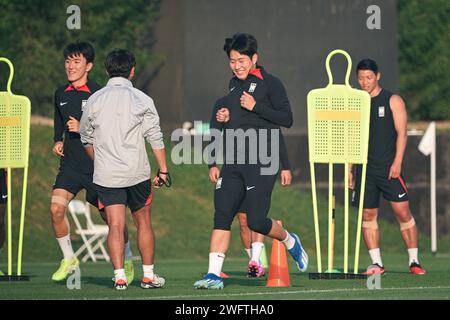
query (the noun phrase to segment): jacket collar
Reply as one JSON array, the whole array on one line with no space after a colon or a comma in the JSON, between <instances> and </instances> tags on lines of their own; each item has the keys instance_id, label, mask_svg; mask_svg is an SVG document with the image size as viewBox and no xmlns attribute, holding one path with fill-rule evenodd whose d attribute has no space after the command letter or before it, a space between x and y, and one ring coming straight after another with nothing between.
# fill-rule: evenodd
<instances>
[{"instance_id":1,"label":"jacket collar","mask_svg":"<svg viewBox=\"0 0 450 320\"><path fill-rule=\"evenodd\" d=\"M80 91L84 92L91 93L91 91L88 86L87 83L81 86L77 87L76 87L71 83L70 82L64 91L64 92L73 91Z\"/></svg>"},{"instance_id":2,"label":"jacket collar","mask_svg":"<svg viewBox=\"0 0 450 320\"><path fill-rule=\"evenodd\" d=\"M263 75L265 72L264 68L262 66L258 65L256 65L256 68L251 70L248 74L256 77L262 80L264 80L264 76ZM240 80L235 76L234 75L232 79L236 80Z\"/></svg>"},{"instance_id":3,"label":"jacket collar","mask_svg":"<svg viewBox=\"0 0 450 320\"><path fill-rule=\"evenodd\" d=\"M252 75L253 75L262 80L264 80L263 76L261 72L261 68L260 67L256 67L258 68L253 69L248 73Z\"/></svg>"},{"instance_id":4,"label":"jacket collar","mask_svg":"<svg viewBox=\"0 0 450 320\"><path fill-rule=\"evenodd\" d=\"M119 86L121 85L128 86L132 87L133 86L131 81L123 77L113 77L112 79L111 77L107 83L107 86Z\"/></svg>"}]
</instances>

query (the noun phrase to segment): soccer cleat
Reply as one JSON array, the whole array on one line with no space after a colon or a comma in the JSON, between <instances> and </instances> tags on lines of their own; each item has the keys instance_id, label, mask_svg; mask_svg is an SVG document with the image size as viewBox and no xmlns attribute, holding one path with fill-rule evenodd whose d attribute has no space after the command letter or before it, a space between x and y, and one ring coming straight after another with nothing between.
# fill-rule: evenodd
<instances>
[{"instance_id":1,"label":"soccer cleat","mask_svg":"<svg viewBox=\"0 0 450 320\"><path fill-rule=\"evenodd\" d=\"M143 278L141 282L141 288L145 289L154 288L162 288L165 284L165 279L161 277L156 274L155 273L153 279L150 279L146 277Z\"/></svg>"},{"instance_id":2,"label":"soccer cleat","mask_svg":"<svg viewBox=\"0 0 450 320\"><path fill-rule=\"evenodd\" d=\"M75 269L79 267L79 260L75 257L71 259L62 259L60 265L60 266L56 272L52 275L52 280L55 281L61 281L65 280L70 273Z\"/></svg>"},{"instance_id":3,"label":"soccer cleat","mask_svg":"<svg viewBox=\"0 0 450 320\"><path fill-rule=\"evenodd\" d=\"M426 271L420 266L421 265L415 262L412 262L409 268L411 273L413 274L420 275L426 274Z\"/></svg>"},{"instance_id":4,"label":"soccer cleat","mask_svg":"<svg viewBox=\"0 0 450 320\"><path fill-rule=\"evenodd\" d=\"M299 270L302 272L306 272L308 265L308 256L306 252L303 248L300 241L299 236L294 233L290 233L291 236L294 237L295 241L294 247L293 247L289 250L288 250L292 257L295 261Z\"/></svg>"},{"instance_id":5,"label":"soccer cleat","mask_svg":"<svg viewBox=\"0 0 450 320\"><path fill-rule=\"evenodd\" d=\"M134 270L133 261L130 259L124 261L124 268L126 277L128 284L131 284L133 282L134 278Z\"/></svg>"},{"instance_id":6,"label":"soccer cleat","mask_svg":"<svg viewBox=\"0 0 450 320\"><path fill-rule=\"evenodd\" d=\"M369 265L366 271L366 272L361 273L364 275L370 275L379 274L381 275L385 273L385 269L377 263Z\"/></svg>"},{"instance_id":7,"label":"soccer cleat","mask_svg":"<svg viewBox=\"0 0 450 320\"><path fill-rule=\"evenodd\" d=\"M117 281L114 284L114 289L119 290L127 290L128 286L127 282L124 280L121 279Z\"/></svg>"},{"instance_id":8,"label":"soccer cleat","mask_svg":"<svg viewBox=\"0 0 450 320\"><path fill-rule=\"evenodd\" d=\"M224 288L223 279L212 273L208 273L204 278L194 283L194 288L197 289L222 289Z\"/></svg>"},{"instance_id":9,"label":"soccer cleat","mask_svg":"<svg viewBox=\"0 0 450 320\"><path fill-rule=\"evenodd\" d=\"M248 277L263 277L265 274L265 270L262 264L258 264L258 263L252 260L251 260L248 265Z\"/></svg>"}]
</instances>

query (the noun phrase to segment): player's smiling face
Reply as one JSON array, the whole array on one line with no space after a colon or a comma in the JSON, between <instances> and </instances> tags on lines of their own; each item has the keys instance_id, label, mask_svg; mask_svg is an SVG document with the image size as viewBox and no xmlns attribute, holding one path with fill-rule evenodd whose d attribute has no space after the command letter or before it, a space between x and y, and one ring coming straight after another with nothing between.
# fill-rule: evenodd
<instances>
[{"instance_id":1,"label":"player's smiling face","mask_svg":"<svg viewBox=\"0 0 450 320\"><path fill-rule=\"evenodd\" d=\"M237 78L241 80L245 80L248 76L249 72L256 67L257 58L257 54L253 54L252 58L244 54L240 54L237 50L231 50L229 56L229 65L232 71Z\"/></svg>"},{"instance_id":2,"label":"player's smiling face","mask_svg":"<svg viewBox=\"0 0 450 320\"><path fill-rule=\"evenodd\" d=\"M380 73L375 74L372 70L359 70L357 75L358 81L359 84L361 89L367 92L372 96L372 94L376 93L378 86L378 82L380 78Z\"/></svg>"},{"instance_id":3,"label":"player's smiling face","mask_svg":"<svg viewBox=\"0 0 450 320\"><path fill-rule=\"evenodd\" d=\"M77 86L83 85L87 82L88 72L92 69L93 63L87 63L87 61L83 54L79 54L77 55L73 55L68 57L65 61L65 69L68 80L70 82L74 85Z\"/></svg>"}]
</instances>

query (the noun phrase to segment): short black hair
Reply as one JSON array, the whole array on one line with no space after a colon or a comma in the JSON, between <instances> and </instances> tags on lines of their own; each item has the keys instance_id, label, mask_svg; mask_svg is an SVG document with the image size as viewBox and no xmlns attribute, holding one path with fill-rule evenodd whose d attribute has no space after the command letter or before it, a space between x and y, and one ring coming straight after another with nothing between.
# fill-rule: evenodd
<instances>
[{"instance_id":1,"label":"short black hair","mask_svg":"<svg viewBox=\"0 0 450 320\"><path fill-rule=\"evenodd\" d=\"M125 49L115 49L109 53L106 58L105 63L106 70L110 78L115 77L121 77L128 78L132 69L132 68L136 66L136 62L135 57L132 52Z\"/></svg>"},{"instance_id":2,"label":"short black hair","mask_svg":"<svg viewBox=\"0 0 450 320\"><path fill-rule=\"evenodd\" d=\"M90 43L77 41L78 42L71 43L66 46L63 51L63 55L65 60L69 58L70 57L78 56L79 55L83 55L88 63L93 63L95 58L95 52L93 47Z\"/></svg>"},{"instance_id":3,"label":"short black hair","mask_svg":"<svg viewBox=\"0 0 450 320\"><path fill-rule=\"evenodd\" d=\"M356 72L357 74L359 70L370 70L377 74L379 73L379 69L377 64L374 60L370 59L362 59L358 64L356 68Z\"/></svg>"},{"instance_id":4,"label":"short black hair","mask_svg":"<svg viewBox=\"0 0 450 320\"><path fill-rule=\"evenodd\" d=\"M223 49L227 54L229 58L230 53L233 49L241 54L246 55L252 58L253 55L257 53L258 46L256 38L253 35L245 33L236 33L230 38L226 38Z\"/></svg>"}]
</instances>

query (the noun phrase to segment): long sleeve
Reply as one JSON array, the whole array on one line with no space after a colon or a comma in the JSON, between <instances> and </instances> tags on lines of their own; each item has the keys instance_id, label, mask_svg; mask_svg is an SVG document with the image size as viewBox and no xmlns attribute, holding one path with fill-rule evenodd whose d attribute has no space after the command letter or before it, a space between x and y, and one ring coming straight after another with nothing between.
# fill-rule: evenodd
<instances>
[{"instance_id":1,"label":"long sleeve","mask_svg":"<svg viewBox=\"0 0 450 320\"><path fill-rule=\"evenodd\" d=\"M143 127L144 137L151 145L153 149L163 149L165 148L163 140L163 135L160 126L160 119L153 101L151 98L149 103L147 111L144 115L143 122Z\"/></svg>"},{"instance_id":2,"label":"long sleeve","mask_svg":"<svg viewBox=\"0 0 450 320\"><path fill-rule=\"evenodd\" d=\"M218 122L216 118L216 114L219 109L217 102L212 111L212 113L210 121L210 130L217 130L222 131L224 127L223 123ZM214 151L215 151L214 149L212 153L211 156L212 158L208 165L209 168L217 166L216 161L217 155Z\"/></svg>"},{"instance_id":3,"label":"long sleeve","mask_svg":"<svg viewBox=\"0 0 450 320\"><path fill-rule=\"evenodd\" d=\"M270 82L269 87L269 94L270 106L264 103L259 103L257 102L253 110L257 114L261 117L275 124L288 128L292 126L293 122L293 118L291 109L289 101L284 87L280 80L275 77L273 77Z\"/></svg>"},{"instance_id":4,"label":"long sleeve","mask_svg":"<svg viewBox=\"0 0 450 320\"><path fill-rule=\"evenodd\" d=\"M80 120L80 139L83 145L93 145L94 141L94 128L92 124L91 111L92 107L91 107L89 102L89 98L83 110L82 116Z\"/></svg>"},{"instance_id":5,"label":"long sleeve","mask_svg":"<svg viewBox=\"0 0 450 320\"><path fill-rule=\"evenodd\" d=\"M280 160L281 170L289 170L291 169L290 162L289 162L287 150L283 135L280 128L280 154L279 152Z\"/></svg>"},{"instance_id":6,"label":"long sleeve","mask_svg":"<svg viewBox=\"0 0 450 320\"><path fill-rule=\"evenodd\" d=\"M63 141L64 126L62 117L59 110L58 105L57 96L55 92L54 99L54 142Z\"/></svg>"}]
</instances>

